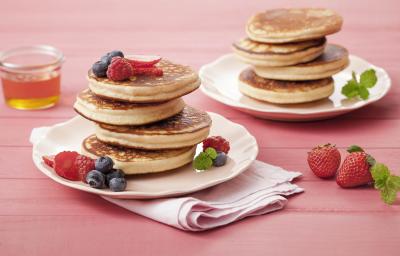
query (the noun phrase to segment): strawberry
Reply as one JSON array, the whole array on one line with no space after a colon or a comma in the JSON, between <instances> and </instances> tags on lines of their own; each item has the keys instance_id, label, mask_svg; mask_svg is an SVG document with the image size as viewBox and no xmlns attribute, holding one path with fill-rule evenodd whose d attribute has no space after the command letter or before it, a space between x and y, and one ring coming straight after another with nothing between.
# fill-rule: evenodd
<instances>
[{"instance_id":1,"label":"strawberry","mask_svg":"<svg viewBox=\"0 0 400 256\"><path fill-rule=\"evenodd\" d=\"M228 141L222 137L220 136L212 136L210 137L209 137L203 141L203 151L210 147L215 149L218 152L223 152L227 155L230 149L230 145Z\"/></svg>"},{"instance_id":2,"label":"strawberry","mask_svg":"<svg viewBox=\"0 0 400 256\"><path fill-rule=\"evenodd\" d=\"M162 76L163 74L163 70L159 68L155 67L135 67L133 70L133 74L135 75L139 75L156 76Z\"/></svg>"},{"instance_id":3,"label":"strawberry","mask_svg":"<svg viewBox=\"0 0 400 256\"><path fill-rule=\"evenodd\" d=\"M370 170L371 166L375 165L375 160L360 147L355 145L350 147L346 150L350 153L345 159L336 177L336 181L338 185L344 188L349 188L373 183L373 179Z\"/></svg>"},{"instance_id":4,"label":"strawberry","mask_svg":"<svg viewBox=\"0 0 400 256\"><path fill-rule=\"evenodd\" d=\"M54 161L55 155L49 155L47 156L42 156L42 158L45 164L50 167L53 168L54 166Z\"/></svg>"},{"instance_id":5,"label":"strawberry","mask_svg":"<svg viewBox=\"0 0 400 256\"><path fill-rule=\"evenodd\" d=\"M76 181L80 180L79 177L78 173L74 167L75 161L79 154L77 152L73 151L64 151L57 154L54 159L54 169L58 175L66 179Z\"/></svg>"},{"instance_id":6,"label":"strawberry","mask_svg":"<svg viewBox=\"0 0 400 256\"><path fill-rule=\"evenodd\" d=\"M75 160L73 167L74 170L73 171L78 173L79 180L86 182L86 176L88 172L95 169L95 161L89 157L82 155L78 155Z\"/></svg>"},{"instance_id":7,"label":"strawberry","mask_svg":"<svg viewBox=\"0 0 400 256\"><path fill-rule=\"evenodd\" d=\"M83 155L81 155L74 151L63 151L54 156L44 156L42 157L44 161L48 166L53 167L58 175L69 180L76 181L85 181L87 173L94 169L95 169L95 161L92 159ZM51 157L53 157L53 161L51 161Z\"/></svg>"},{"instance_id":8,"label":"strawberry","mask_svg":"<svg viewBox=\"0 0 400 256\"><path fill-rule=\"evenodd\" d=\"M157 56L136 55L135 55L130 55L129 58L126 58L128 62L132 65L133 68L141 68L143 67L148 68L152 67L156 64L161 60L161 57Z\"/></svg>"},{"instance_id":9,"label":"strawberry","mask_svg":"<svg viewBox=\"0 0 400 256\"><path fill-rule=\"evenodd\" d=\"M311 152L308 152L308 156L307 160L310 168L317 177L324 178L329 178L334 177L340 165L341 157L340 153L337 148L333 145L329 144L324 144L326 145L321 145L313 148Z\"/></svg>"}]
</instances>

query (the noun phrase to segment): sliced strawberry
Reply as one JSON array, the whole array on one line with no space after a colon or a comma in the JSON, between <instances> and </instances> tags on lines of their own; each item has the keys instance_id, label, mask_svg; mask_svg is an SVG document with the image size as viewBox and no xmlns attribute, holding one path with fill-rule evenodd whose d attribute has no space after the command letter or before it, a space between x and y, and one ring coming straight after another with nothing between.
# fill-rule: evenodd
<instances>
[{"instance_id":1,"label":"sliced strawberry","mask_svg":"<svg viewBox=\"0 0 400 256\"><path fill-rule=\"evenodd\" d=\"M75 181L79 181L79 177L78 173L74 167L74 165L75 161L79 154L77 152L71 151L65 151L57 154L54 159L54 169L58 175L69 180Z\"/></svg>"},{"instance_id":2,"label":"sliced strawberry","mask_svg":"<svg viewBox=\"0 0 400 256\"><path fill-rule=\"evenodd\" d=\"M50 167L53 168L54 166L54 161L55 155L49 155L47 156L42 156L42 158L45 164Z\"/></svg>"},{"instance_id":3,"label":"sliced strawberry","mask_svg":"<svg viewBox=\"0 0 400 256\"><path fill-rule=\"evenodd\" d=\"M139 75L156 76L162 76L163 74L163 70L159 68L155 67L148 68L146 67L138 67L133 69L133 74L135 75Z\"/></svg>"},{"instance_id":4,"label":"sliced strawberry","mask_svg":"<svg viewBox=\"0 0 400 256\"><path fill-rule=\"evenodd\" d=\"M156 64L161 60L161 57L159 56L138 55L137 55L131 55L126 58L132 66L133 68L148 67L152 67Z\"/></svg>"}]
</instances>

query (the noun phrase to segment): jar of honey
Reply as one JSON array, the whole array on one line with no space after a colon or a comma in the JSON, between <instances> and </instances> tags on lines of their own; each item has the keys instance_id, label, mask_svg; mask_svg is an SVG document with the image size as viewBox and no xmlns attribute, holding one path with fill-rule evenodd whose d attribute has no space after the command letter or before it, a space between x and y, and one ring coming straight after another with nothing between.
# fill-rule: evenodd
<instances>
[{"instance_id":1,"label":"jar of honey","mask_svg":"<svg viewBox=\"0 0 400 256\"><path fill-rule=\"evenodd\" d=\"M3 93L6 104L13 108L20 109L40 109L52 107L58 102L60 95L60 88L61 68L64 58L62 52L53 47L45 45L35 45L37 46L22 47L9 50L4 52L0 52L0 75L2 83Z\"/></svg>"}]
</instances>

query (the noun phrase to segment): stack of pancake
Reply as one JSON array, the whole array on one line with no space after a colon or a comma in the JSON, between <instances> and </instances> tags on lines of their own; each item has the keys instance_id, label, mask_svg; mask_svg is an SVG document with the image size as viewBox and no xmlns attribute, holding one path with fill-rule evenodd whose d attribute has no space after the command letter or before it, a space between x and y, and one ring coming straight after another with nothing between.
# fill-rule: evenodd
<instances>
[{"instance_id":1,"label":"stack of pancake","mask_svg":"<svg viewBox=\"0 0 400 256\"><path fill-rule=\"evenodd\" d=\"M253 66L243 70L239 77L239 89L243 94L256 99L272 103L283 104L301 103L315 101L329 97L334 92L334 82L331 76L348 67L348 52L343 46L327 43L326 36L338 32L342 25L342 17L330 9L320 9L306 8L304 9L279 9L269 10L252 16L247 23L246 30L248 37L233 44L235 55L241 60Z\"/></svg>"},{"instance_id":2,"label":"stack of pancake","mask_svg":"<svg viewBox=\"0 0 400 256\"><path fill-rule=\"evenodd\" d=\"M81 92L77 97L74 107L75 111L96 124L96 132L84 140L82 144L82 154L95 158L106 155L112 158L116 168L121 169L127 174L151 173L165 171L177 168L191 162L195 153L196 145L204 140L208 136L211 124L211 120L207 113L186 105L181 97L199 88L200 80L197 74L190 67L172 63L166 60L162 60L156 65L163 70L163 76L137 76L125 81L117 82L95 76L91 70L88 75L89 88Z\"/></svg>"}]
</instances>

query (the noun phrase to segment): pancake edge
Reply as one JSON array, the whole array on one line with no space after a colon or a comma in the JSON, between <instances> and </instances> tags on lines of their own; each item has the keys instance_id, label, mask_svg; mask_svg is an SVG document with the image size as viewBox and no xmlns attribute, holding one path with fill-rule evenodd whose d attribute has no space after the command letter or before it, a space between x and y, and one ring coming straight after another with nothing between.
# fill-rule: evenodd
<instances>
[{"instance_id":1,"label":"pancake edge","mask_svg":"<svg viewBox=\"0 0 400 256\"><path fill-rule=\"evenodd\" d=\"M239 89L241 93L249 97L257 100L264 101L269 103L282 104L293 104L310 102L320 100L328 97L333 94L334 90L334 83L333 81L323 86L316 88L304 91L305 90L299 90L295 91L291 90L280 90L279 92L271 90L254 87L244 82L239 80Z\"/></svg>"},{"instance_id":2,"label":"pancake edge","mask_svg":"<svg viewBox=\"0 0 400 256\"><path fill-rule=\"evenodd\" d=\"M114 168L123 170L125 174L130 175L138 174L155 173L163 172L175 169L183 166L187 164L192 162L196 151L196 147L195 146L180 154L173 157L163 159L151 160L147 161L127 162L120 161L110 156L114 162ZM83 141L81 148L81 152L82 154L95 159L101 156L96 155L86 149Z\"/></svg>"}]
</instances>

